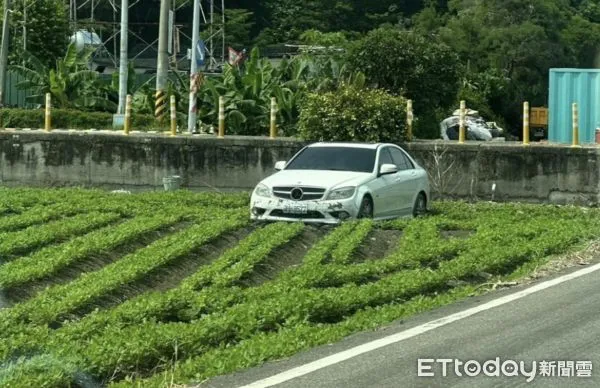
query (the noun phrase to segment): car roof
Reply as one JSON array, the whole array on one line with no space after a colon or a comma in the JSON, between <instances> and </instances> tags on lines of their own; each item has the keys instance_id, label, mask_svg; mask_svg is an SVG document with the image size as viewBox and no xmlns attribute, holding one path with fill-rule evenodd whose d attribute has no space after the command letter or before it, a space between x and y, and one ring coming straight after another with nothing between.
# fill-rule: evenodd
<instances>
[{"instance_id":1,"label":"car roof","mask_svg":"<svg viewBox=\"0 0 600 388\"><path fill-rule=\"evenodd\" d=\"M335 147L356 148L360 148L375 149L384 144L380 143L372 143L350 142L320 142L309 145L309 147Z\"/></svg>"}]
</instances>

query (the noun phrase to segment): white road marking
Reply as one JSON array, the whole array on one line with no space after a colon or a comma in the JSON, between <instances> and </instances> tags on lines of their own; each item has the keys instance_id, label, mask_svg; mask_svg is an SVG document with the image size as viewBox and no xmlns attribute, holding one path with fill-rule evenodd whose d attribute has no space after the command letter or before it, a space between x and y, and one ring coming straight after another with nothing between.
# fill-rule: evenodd
<instances>
[{"instance_id":1,"label":"white road marking","mask_svg":"<svg viewBox=\"0 0 600 388\"><path fill-rule=\"evenodd\" d=\"M482 312L511 302L545 289L591 273L600 270L600 263L572 273L534 285L524 290L501 297L480 305L412 328L377 340L372 341L286 371L241 387L239 388L255 388L270 387L336 364L363 354L416 336Z\"/></svg>"}]
</instances>

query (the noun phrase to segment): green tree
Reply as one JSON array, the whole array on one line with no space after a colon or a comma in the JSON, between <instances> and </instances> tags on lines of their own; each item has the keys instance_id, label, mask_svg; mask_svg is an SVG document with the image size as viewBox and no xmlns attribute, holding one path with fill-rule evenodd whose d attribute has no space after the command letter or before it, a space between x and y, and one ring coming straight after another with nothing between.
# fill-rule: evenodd
<instances>
[{"instance_id":1,"label":"green tree","mask_svg":"<svg viewBox=\"0 0 600 388\"><path fill-rule=\"evenodd\" d=\"M240 49L245 48L251 45L251 31L255 23L253 20L254 16L253 12L243 9L226 9L225 14L225 30L226 34L225 39L227 45L239 50Z\"/></svg>"},{"instance_id":2,"label":"green tree","mask_svg":"<svg viewBox=\"0 0 600 388\"><path fill-rule=\"evenodd\" d=\"M366 37L355 44L348 53L348 65L351 70L360 71L365 74L367 82L373 87L382 88L392 93L401 95L413 100L415 113L423 118L429 116L434 120L423 127L415 134L419 137L426 137L437 136L437 115L434 110L451 107L455 101L459 89L460 71L461 67L458 56L446 45L435 41L433 37L424 37L415 32L405 31L395 28L380 28L369 33Z\"/></svg>"},{"instance_id":3,"label":"green tree","mask_svg":"<svg viewBox=\"0 0 600 388\"><path fill-rule=\"evenodd\" d=\"M10 63L22 63L24 43L27 51L35 54L37 59L45 66L54 66L56 59L63 57L66 51L72 31L69 25L69 16L64 0L25 0L14 3L14 12L10 19L14 31L10 49ZM23 25L26 29L26 40L24 42ZM26 6L27 20L24 20L24 8Z\"/></svg>"}]
</instances>

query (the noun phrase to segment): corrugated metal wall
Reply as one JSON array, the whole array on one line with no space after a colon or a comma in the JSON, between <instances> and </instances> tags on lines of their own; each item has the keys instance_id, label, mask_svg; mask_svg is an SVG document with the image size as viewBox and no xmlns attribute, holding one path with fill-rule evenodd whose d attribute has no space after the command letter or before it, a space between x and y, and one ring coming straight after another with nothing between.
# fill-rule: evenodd
<instances>
[{"instance_id":1,"label":"corrugated metal wall","mask_svg":"<svg viewBox=\"0 0 600 388\"><path fill-rule=\"evenodd\" d=\"M550 69L549 80L549 115L548 119L549 131L548 138L550 142L572 144L572 103L577 103L579 114L579 140L581 144L595 143L595 129L600 127L600 70L596 69Z\"/></svg>"},{"instance_id":2,"label":"corrugated metal wall","mask_svg":"<svg viewBox=\"0 0 600 388\"><path fill-rule=\"evenodd\" d=\"M31 91L26 91L17 89L16 85L20 82L24 80L24 78L15 72L8 72L5 85L5 101L7 106L22 108L34 108L34 105L26 103L26 98L32 94ZM152 78L154 78L154 74L136 74L136 83L140 85ZM100 74L100 78L106 82L110 82L112 75L108 74Z\"/></svg>"}]
</instances>

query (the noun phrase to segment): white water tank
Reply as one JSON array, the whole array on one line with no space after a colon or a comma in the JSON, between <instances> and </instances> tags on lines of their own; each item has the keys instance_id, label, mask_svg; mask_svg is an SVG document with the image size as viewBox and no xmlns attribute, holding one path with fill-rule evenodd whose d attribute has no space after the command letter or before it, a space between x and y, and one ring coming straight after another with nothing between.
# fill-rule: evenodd
<instances>
[{"instance_id":1,"label":"white water tank","mask_svg":"<svg viewBox=\"0 0 600 388\"><path fill-rule=\"evenodd\" d=\"M102 47L103 45L102 41L98 35L94 32L82 29L77 31L76 33L71 36L70 41L71 43L75 42L75 45L78 51L80 51L86 46L91 46L97 48Z\"/></svg>"}]
</instances>

